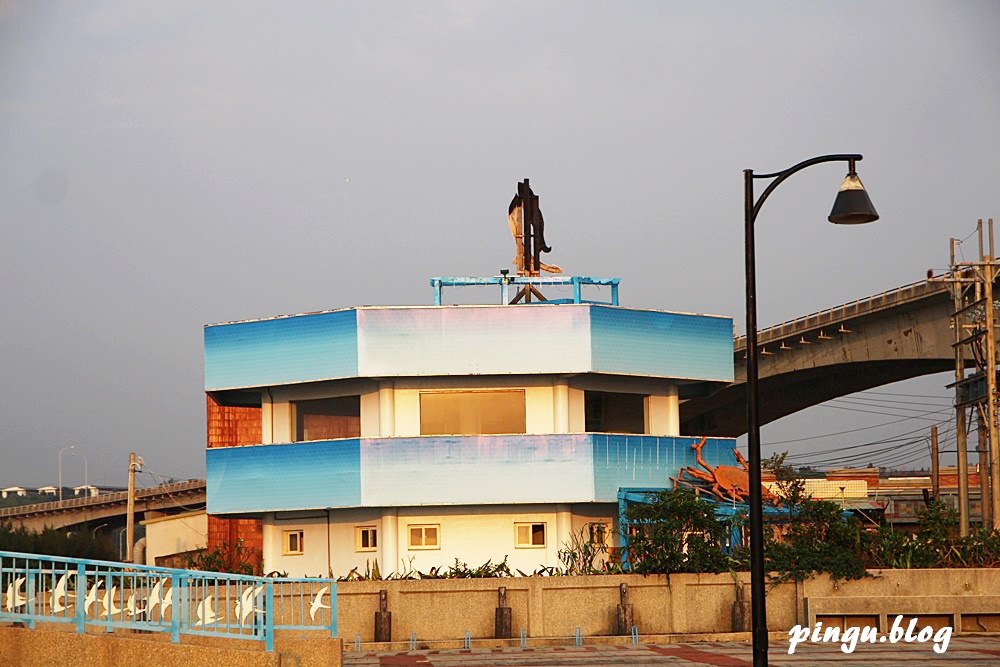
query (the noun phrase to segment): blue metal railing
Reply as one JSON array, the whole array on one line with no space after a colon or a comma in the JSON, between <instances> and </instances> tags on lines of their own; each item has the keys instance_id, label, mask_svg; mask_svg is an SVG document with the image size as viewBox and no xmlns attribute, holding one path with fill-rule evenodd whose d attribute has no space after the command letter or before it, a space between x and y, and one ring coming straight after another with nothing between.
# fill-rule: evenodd
<instances>
[{"instance_id":1,"label":"blue metal railing","mask_svg":"<svg viewBox=\"0 0 1000 667\"><path fill-rule=\"evenodd\" d=\"M263 641L267 651L273 651L275 630L315 630L337 637L337 601L335 580L256 577L0 551L0 622L20 622L33 629L39 622L73 624L78 634L95 627L111 632L116 628L168 633L176 644L182 635L221 636Z\"/></svg>"}]
</instances>

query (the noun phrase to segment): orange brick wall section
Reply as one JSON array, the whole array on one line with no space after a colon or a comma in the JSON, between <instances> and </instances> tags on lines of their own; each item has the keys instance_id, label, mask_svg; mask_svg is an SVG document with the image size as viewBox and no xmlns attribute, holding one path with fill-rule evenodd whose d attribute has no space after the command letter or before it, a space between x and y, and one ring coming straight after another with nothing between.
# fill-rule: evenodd
<instances>
[{"instance_id":1,"label":"orange brick wall section","mask_svg":"<svg viewBox=\"0 0 1000 667\"><path fill-rule=\"evenodd\" d=\"M225 447L260 444L262 440L262 430L261 409L257 407L227 406L218 404L211 395L206 395L207 412L207 448Z\"/></svg>"},{"instance_id":2,"label":"orange brick wall section","mask_svg":"<svg viewBox=\"0 0 1000 667\"><path fill-rule=\"evenodd\" d=\"M257 407L227 406L218 404L211 395L206 395L207 448L238 446L260 444L262 439L261 409ZM234 547L238 540L242 539L244 548L250 550L253 554L251 561L255 571L259 571L261 567L261 557L263 542L261 521L256 519L228 519L210 516L208 518L208 550L223 549L225 544Z\"/></svg>"}]
</instances>

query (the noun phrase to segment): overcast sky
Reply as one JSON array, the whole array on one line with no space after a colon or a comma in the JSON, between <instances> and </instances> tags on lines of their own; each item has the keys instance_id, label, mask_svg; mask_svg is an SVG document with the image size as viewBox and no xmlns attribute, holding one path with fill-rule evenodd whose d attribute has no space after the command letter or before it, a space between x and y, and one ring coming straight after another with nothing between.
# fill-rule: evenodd
<instances>
[{"instance_id":1,"label":"overcast sky","mask_svg":"<svg viewBox=\"0 0 1000 667\"><path fill-rule=\"evenodd\" d=\"M949 237L967 237L979 217L1000 217L1000 2L402 2L156 2L0 0L0 479L0 485L56 483L58 449L72 445L87 458L91 483L125 484L128 451L143 455L148 472L139 482L204 476L202 328L206 323L357 305L431 303L430 275L493 275L514 256L505 212L518 180L528 176L541 199L552 262L575 274L622 277L622 304L729 315L743 328L742 170L775 171L817 154L863 152L859 172L882 218L876 225L839 228L824 221L845 167L825 164L796 175L771 196L757 224L759 317L762 327L911 282L947 265ZM845 408L816 407L764 429L765 442L844 431L899 419ZM910 410L941 409L947 375L880 389L905 396L867 395L858 408L901 415L873 402L889 399ZM930 424L920 421L808 441L803 452L843 446ZM82 458L63 455L64 481L82 483Z\"/></svg>"}]
</instances>

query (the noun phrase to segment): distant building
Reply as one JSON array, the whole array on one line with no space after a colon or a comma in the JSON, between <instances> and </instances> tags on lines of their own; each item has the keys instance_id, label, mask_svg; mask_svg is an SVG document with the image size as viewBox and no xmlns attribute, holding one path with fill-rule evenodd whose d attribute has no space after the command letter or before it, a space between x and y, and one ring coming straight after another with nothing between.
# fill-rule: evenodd
<instances>
[{"instance_id":1,"label":"distant building","mask_svg":"<svg viewBox=\"0 0 1000 667\"><path fill-rule=\"evenodd\" d=\"M187 567L188 556L194 556L206 547L207 541L207 518L204 509L179 514L146 519L140 523L145 527L145 564L172 567Z\"/></svg>"},{"instance_id":2,"label":"distant building","mask_svg":"<svg viewBox=\"0 0 1000 667\"><path fill-rule=\"evenodd\" d=\"M525 572L560 564L558 550L577 533L618 548L623 491L671 488L680 468L697 465L691 446L701 438L679 436L679 402L733 381L732 319L582 301L577 294L569 301L497 306L365 307L211 325L205 327L205 387L207 395L207 496L209 549L239 539L263 553L263 568L298 575L339 575L377 563L383 573L503 560ZM732 438L709 439L702 452L709 465L735 465Z\"/></svg>"},{"instance_id":3,"label":"distant building","mask_svg":"<svg viewBox=\"0 0 1000 667\"><path fill-rule=\"evenodd\" d=\"M74 496L78 496L82 495L86 497L94 497L99 495L100 491L98 488L92 485L82 485L80 486L73 487Z\"/></svg>"},{"instance_id":4,"label":"distant building","mask_svg":"<svg viewBox=\"0 0 1000 667\"><path fill-rule=\"evenodd\" d=\"M57 495L58 491L57 487L53 486L44 486L36 489L37 493L45 495Z\"/></svg>"},{"instance_id":5,"label":"distant building","mask_svg":"<svg viewBox=\"0 0 1000 667\"><path fill-rule=\"evenodd\" d=\"M17 486L13 486L1 489L0 490L0 496L5 499L12 495L19 497L23 497L27 495L27 489Z\"/></svg>"}]
</instances>

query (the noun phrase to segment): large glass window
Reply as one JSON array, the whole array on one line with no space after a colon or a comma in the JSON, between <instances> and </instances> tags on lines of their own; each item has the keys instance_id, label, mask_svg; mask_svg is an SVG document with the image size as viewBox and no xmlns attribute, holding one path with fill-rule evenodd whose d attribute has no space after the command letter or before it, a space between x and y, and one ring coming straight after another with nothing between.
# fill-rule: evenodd
<instances>
[{"instance_id":1,"label":"large glass window","mask_svg":"<svg viewBox=\"0 0 1000 667\"><path fill-rule=\"evenodd\" d=\"M448 435L513 434L526 432L525 399L525 390L504 390L500 391L467 391L423 392L420 396L421 435Z\"/></svg>"},{"instance_id":2,"label":"large glass window","mask_svg":"<svg viewBox=\"0 0 1000 667\"><path fill-rule=\"evenodd\" d=\"M645 432L645 395L637 394L591 391L585 391L585 431L590 432L617 433L636 433L640 434Z\"/></svg>"},{"instance_id":3,"label":"large glass window","mask_svg":"<svg viewBox=\"0 0 1000 667\"><path fill-rule=\"evenodd\" d=\"M360 395L313 400L297 401L293 403L295 423L295 441L305 441L360 437Z\"/></svg>"}]
</instances>

